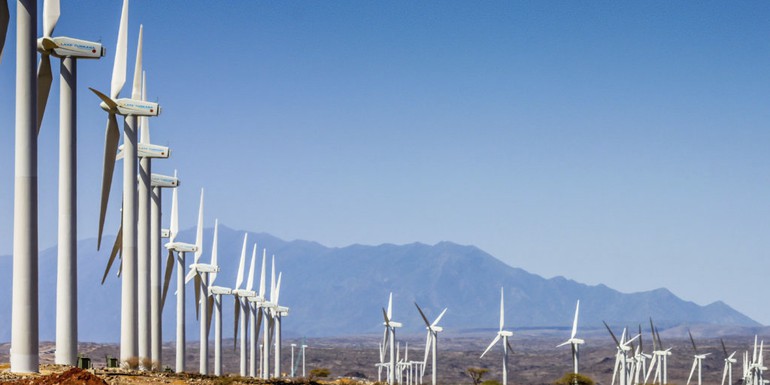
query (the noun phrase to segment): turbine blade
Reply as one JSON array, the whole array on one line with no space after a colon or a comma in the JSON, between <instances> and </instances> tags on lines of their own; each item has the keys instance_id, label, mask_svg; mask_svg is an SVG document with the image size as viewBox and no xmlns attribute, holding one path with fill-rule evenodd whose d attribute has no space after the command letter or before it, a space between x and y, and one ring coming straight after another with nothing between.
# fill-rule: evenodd
<instances>
[{"instance_id":1,"label":"turbine blade","mask_svg":"<svg viewBox=\"0 0 770 385\"><path fill-rule=\"evenodd\" d=\"M726 348L726 347L722 338L720 338L720 342L723 349L723 351L725 358L728 358L728 354Z\"/></svg>"},{"instance_id":2,"label":"turbine blade","mask_svg":"<svg viewBox=\"0 0 770 385\"><path fill-rule=\"evenodd\" d=\"M383 313L384 321L386 325L386 327L390 327L390 320L387 313L384 308L382 309Z\"/></svg>"},{"instance_id":3,"label":"turbine blade","mask_svg":"<svg viewBox=\"0 0 770 385\"><path fill-rule=\"evenodd\" d=\"M424 356L423 365L427 365L427 361L431 348L431 341L433 333L429 330L428 331L426 339L426 340Z\"/></svg>"},{"instance_id":4,"label":"turbine blade","mask_svg":"<svg viewBox=\"0 0 770 385\"><path fill-rule=\"evenodd\" d=\"M115 160L115 156L117 151L120 134L116 117L113 113L108 115L108 122L105 134L105 139L102 182L99 225L98 232L97 250L99 250L101 242L107 207L114 170Z\"/></svg>"},{"instance_id":5,"label":"turbine blade","mask_svg":"<svg viewBox=\"0 0 770 385\"><path fill-rule=\"evenodd\" d=\"M501 292L500 311L500 315L499 330L502 331L504 327L504 292L502 286L501 288Z\"/></svg>"},{"instance_id":6,"label":"turbine blade","mask_svg":"<svg viewBox=\"0 0 770 385\"><path fill-rule=\"evenodd\" d=\"M248 279L247 278L246 290L248 291L252 290L253 286L254 274L256 260L257 244L255 243L253 247L252 257L251 258Z\"/></svg>"},{"instance_id":7,"label":"turbine blade","mask_svg":"<svg viewBox=\"0 0 770 385\"><path fill-rule=\"evenodd\" d=\"M214 297L212 296L207 296L207 305L206 326L206 336L208 336L210 330L213 312L214 302Z\"/></svg>"},{"instance_id":8,"label":"turbine blade","mask_svg":"<svg viewBox=\"0 0 770 385\"><path fill-rule=\"evenodd\" d=\"M482 354L480 357L481 358L499 341L501 337L500 334L497 334L490 344Z\"/></svg>"},{"instance_id":9,"label":"turbine blade","mask_svg":"<svg viewBox=\"0 0 770 385\"><path fill-rule=\"evenodd\" d=\"M239 323L239 322L241 306L239 298L237 295L234 295L234 352L236 349L238 339Z\"/></svg>"},{"instance_id":10,"label":"turbine blade","mask_svg":"<svg viewBox=\"0 0 770 385\"><path fill-rule=\"evenodd\" d=\"M604 324L607 329L612 337L616 345L619 349L621 348L620 343L617 338L612 331L605 321L603 321Z\"/></svg>"},{"instance_id":11,"label":"turbine blade","mask_svg":"<svg viewBox=\"0 0 770 385\"><path fill-rule=\"evenodd\" d=\"M730 364L726 362L725 367L724 365L722 380L721 385L724 385L725 383L728 370L728 365Z\"/></svg>"},{"instance_id":12,"label":"turbine blade","mask_svg":"<svg viewBox=\"0 0 770 385\"><path fill-rule=\"evenodd\" d=\"M657 351L660 347L658 346L657 341L655 334L655 330L652 319L650 316L650 323L651 331L653 342L653 351Z\"/></svg>"},{"instance_id":13,"label":"turbine blade","mask_svg":"<svg viewBox=\"0 0 770 385\"><path fill-rule=\"evenodd\" d=\"M190 282L190 280L191 280L198 275L196 270L194 269L190 269L185 277L185 281L184 279L185 284Z\"/></svg>"},{"instance_id":14,"label":"turbine blade","mask_svg":"<svg viewBox=\"0 0 770 385\"><path fill-rule=\"evenodd\" d=\"M204 197L204 191L205 190L201 189L199 212L197 226L196 239L195 243L196 247L196 250L194 254L194 260L196 264L197 264L203 252L203 219Z\"/></svg>"},{"instance_id":15,"label":"turbine blade","mask_svg":"<svg viewBox=\"0 0 770 385\"><path fill-rule=\"evenodd\" d=\"M692 377L694 373L694 371L697 365L697 359L693 361L693 364L687 381L687 385L689 385L691 381Z\"/></svg>"},{"instance_id":16,"label":"turbine blade","mask_svg":"<svg viewBox=\"0 0 770 385\"><path fill-rule=\"evenodd\" d=\"M416 302L414 303L417 308L418 311L427 327L430 328L431 326L428 320L419 306Z\"/></svg>"},{"instance_id":17,"label":"turbine blade","mask_svg":"<svg viewBox=\"0 0 770 385\"><path fill-rule=\"evenodd\" d=\"M211 260L211 266L218 267L217 262L218 264L218 219L215 219L215 225L212 245ZM213 286L217 276L217 272L216 270L210 273L210 285Z\"/></svg>"},{"instance_id":18,"label":"turbine blade","mask_svg":"<svg viewBox=\"0 0 770 385\"><path fill-rule=\"evenodd\" d=\"M512 346L509 341L508 338L505 338L505 343L508 348L508 349L512 355L514 353L513 350Z\"/></svg>"},{"instance_id":19,"label":"turbine blade","mask_svg":"<svg viewBox=\"0 0 770 385\"><path fill-rule=\"evenodd\" d=\"M638 335L639 339L639 348L640 352L643 352L643 340L641 324L639 324L639 331Z\"/></svg>"},{"instance_id":20,"label":"turbine blade","mask_svg":"<svg viewBox=\"0 0 770 385\"><path fill-rule=\"evenodd\" d=\"M279 272L277 282L276 287L275 304L277 305L279 302L280 291L281 285L282 272Z\"/></svg>"},{"instance_id":21,"label":"turbine blade","mask_svg":"<svg viewBox=\"0 0 770 385\"><path fill-rule=\"evenodd\" d=\"M50 56L46 54L41 54L37 75L37 132L39 134L51 87L52 81L52 74ZM52 0L50 1L46 1L46 3L56 1Z\"/></svg>"},{"instance_id":22,"label":"turbine blade","mask_svg":"<svg viewBox=\"0 0 770 385\"><path fill-rule=\"evenodd\" d=\"M696 355L697 354L698 354L697 348L690 330L688 327L688 333L690 340L692 344L693 349Z\"/></svg>"},{"instance_id":23,"label":"turbine blade","mask_svg":"<svg viewBox=\"0 0 770 385\"><path fill-rule=\"evenodd\" d=\"M432 326L437 326L440 321L446 312L448 308L444 308L442 312L439 315L434 321L431 325Z\"/></svg>"},{"instance_id":24,"label":"turbine blade","mask_svg":"<svg viewBox=\"0 0 770 385\"><path fill-rule=\"evenodd\" d=\"M150 144L149 118L145 116L139 117L140 131L140 143ZM147 88L146 87L146 71L142 71L142 79L141 94L142 92L141 100L145 101L147 100L146 95Z\"/></svg>"},{"instance_id":25,"label":"turbine blade","mask_svg":"<svg viewBox=\"0 0 770 385\"><path fill-rule=\"evenodd\" d=\"M0 1L0 63L2 63L2 58L3 50L7 34L10 16L9 9L7 1Z\"/></svg>"},{"instance_id":26,"label":"turbine blade","mask_svg":"<svg viewBox=\"0 0 770 385\"><path fill-rule=\"evenodd\" d=\"M141 86L142 72L142 62L143 54L142 56L143 38L143 25L140 24L139 34L135 64L135 68L133 81L132 94L132 99L141 100L142 98L141 92L142 92Z\"/></svg>"},{"instance_id":27,"label":"turbine blade","mask_svg":"<svg viewBox=\"0 0 770 385\"><path fill-rule=\"evenodd\" d=\"M202 284L200 275L193 270L190 271L194 273L194 282L195 302L196 316L196 320L200 320L200 310L201 300L200 296L201 292L201 286Z\"/></svg>"},{"instance_id":28,"label":"turbine blade","mask_svg":"<svg viewBox=\"0 0 770 385\"><path fill-rule=\"evenodd\" d=\"M263 247L262 269L261 267L260 283L259 290L258 294L260 298L265 299L266 271L266 249L264 248Z\"/></svg>"},{"instance_id":29,"label":"turbine blade","mask_svg":"<svg viewBox=\"0 0 770 385\"><path fill-rule=\"evenodd\" d=\"M110 94L111 99L117 99L126 80L127 56L127 47L128 9L128 0L124 0L122 10L118 36L118 40L116 44L115 52L116 52L112 75Z\"/></svg>"},{"instance_id":30,"label":"turbine blade","mask_svg":"<svg viewBox=\"0 0 770 385\"><path fill-rule=\"evenodd\" d=\"M175 261L174 260L173 250L168 250L166 266L164 278L162 295L161 304L161 310L163 309L167 295Z\"/></svg>"},{"instance_id":31,"label":"turbine blade","mask_svg":"<svg viewBox=\"0 0 770 385\"><path fill-rule=\"evenodd\" d=\"M241 255L239 263L239 267L236 279L235 290L238 290L243 282L243 278L245 265L246 252L248 233L244 233L244 238Z\"/></svg>"},{"instance_id":32,"label":"turbine blade","mask_svg":"<svg viewBox=\"0 0 770 385\"><path fill-rule=\"evenodd\" d=\"M103 285L116 257L121 249L122 241L122 220L121 222L121 226L118 231L113 247L111 251L107 266L106 267L101 283Z\"/></svg>"},{"instance_id":33,"label":"turbine blade","mask_svg":"<svg viewBox=\"0 0 770 385\"><path fill-rule=\"evenodd\" d=\"M43 37L51 37L60 16L60 4L59 0L44 0L43 5Z\"/></svg>"},{"instance_id":34,"label":"turbine blade","mask_svg":"<svg viewBox=\"0 0 770 385\"><path fill-rule=\"evenodd\" d=\"M270 302L274 303L275 289L275 258L273 254L272 256L271 273L270 290L271 288L270 297Z\"/></svg>"},{"instance_id":35,"label":"turbine blade","mask_svg":"<svg viewBox=\"0 0 770 385\"><path fill-rule=\"evenodd\" d=\"M580 301L578 299L577 302L574 319L572 329L571 335L570 339L571 339L575 338L577 331L579 308Z\"/></svg>"},{"instance_id":36,"label":"turbine blade","mask_svg":"<svg viewBox=\"0 0 770 385\"><path fill-rule=\"evenodd\" d=\"M389 297L387 310L387 314L386 318L389 319L393 318L392 317L392 292L390 292Z\"/></svg>"}]
</instances>

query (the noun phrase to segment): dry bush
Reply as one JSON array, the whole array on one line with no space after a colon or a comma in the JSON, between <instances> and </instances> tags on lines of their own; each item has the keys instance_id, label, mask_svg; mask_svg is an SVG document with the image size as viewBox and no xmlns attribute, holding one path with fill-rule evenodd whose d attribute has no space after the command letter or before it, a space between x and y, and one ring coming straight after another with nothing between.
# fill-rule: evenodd
<instances>
[{"instance_id":1,"label":"dry bush","mask_svg":"<svg viewBox=\"0 0 770 385\"><path fill-rule=\"evenodd\" d=\"M135 370L138 369L140 361L139 358L134 356L135 357L130 357L125 360L124 362L124 366L129 369Z\"/></svg>"}]
</instances>

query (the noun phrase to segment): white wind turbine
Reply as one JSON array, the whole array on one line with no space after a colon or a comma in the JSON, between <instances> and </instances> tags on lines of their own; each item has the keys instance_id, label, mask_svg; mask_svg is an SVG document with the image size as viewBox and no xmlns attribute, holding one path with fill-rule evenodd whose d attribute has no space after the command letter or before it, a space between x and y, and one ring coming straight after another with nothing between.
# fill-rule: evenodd
<instances>
[{"instance_id":1,"label":"white wind turbine","mask_svg":"<svg viewBox=\"0 0 770 385\"><path fill-rule=\"evenodd\" d=\"M438 324L447 310L446 307L432 323L430 323L424 313L416 302L414 303L426 325L427 332L425 352L421 373L421 377L424 376L424 373L429 353L432 355L432 385L436 385L437 346L438 333L444 330Z\"/></svg>"},{"instance_id":2,"label":"white wind turbine","mask_svg":"<svg viewBox=\"0 0 770 385\"><path fill-rule=\"evenodd\" d=\"M395 384L396 374L396 357L395 353L396 335L396 329L403 326L401 323L392 321L392 291L389 296L388 307L387 311L382 309L384 318L385 332L383 339L383 344L386 345L389 339L390 358L388 368L388 384L391 385Z\"/></svg>"},{"instance_id":3,"label":"white wind turbine","mask_svg":"<svg viewBox=\"0 0 770 385\"><path fill-rule=\"evenodd\" d=\"M634 357L635 369L633 374L634 378L634 385L639 384L646 383L646 376L647 371L646 360L653 357L643 351L643 344L642 329L640 324L638 336L639 340L639 345L634 349L635 353Z\"/></svg>"},{"instance_id":4,"label":"white wind turbine","mask_svg":"<svg viewBox=\"0 0 770 385\"><path fill-rule=\"evenodd\" d=\"M199 259L202 252L202 229L203 207L203 189L201 192L195 244L184 243L175 241L179 230L178 207L178 189L173 189L172 202L170 232L170 240L165 246L168 251L168 263L166 269L166 279L164 283L164 294L168 287L170 279L170 272L173 268L174 262L174 252L177 253L176 261L177 269L177 311L176 348L176 364L175 371L179 373L183 372L185 367L185 277L186 253L194 252L195 260Z\"/></svg>"},{"instance_id":5,"label":"white wind turbine","mask_svg":"<svg viewBox=\"0 0 770 385\"><path fill-rule=\"evenodd\" d=\"M245 263L247 242L247 234L245 234L235 287L232 291L234 298L234 307L235 313L234 322L235 326L234 339L234 346L238 336L238 327L240 324L240 343L241 347L240 354L240 376L246 376L247 366L247 325L250 313L249 309L248 298L255 296L257 294L252 290L255 261L255 256L252 257L247 284L245 289L240 289L243 279Z\"/></svg>"},{"instance_id":6,"label":"white wind turbine","mask_svg":"<svg viewBox=\"0 0 770 385\"><path fill-rule=\"evenodd\" d=\"M648 370L644 382L647 383L649 376L655 368L655 375L653 379L653 384L667 384L667 358L671 353L671 348L664 349L657 329L654 325L652 319L650 318L651 331L653 342L653 356Z\"/></svg>"},{"instance_id":7,"label":"white wind turbine","mask_svg":"<svg viewBox=\"0 0 770 385\"><path fill-rule=\"evenodd\" d=\"M214 362L214 375L218 376L222 375L222 351L221 347L222 341L222 295L232 295L232 289L213 285L217 276L217 271L210 273L209 291L209 295L214 298L214 313L215 335ZM211 265L219 267L217 263L218 252L218 219L215 223L212 250Z\"/></svg>"},{"instance_id":8,"label":"white wind turbine","mask_svg":"<svg viewBox=\"0 0 770 385\"><path fill-rule=\"evenodd\" d=\"M604 324L616 344L617 349L615 366L614 367L612 380L611 384L614 385L616 377L619 378L620 385L626 385L630 382L629 373L629 366L627 353L633 349L629 346L639 335L626 341L626 329L624 328L620 339L619 341L605 321Z\"/></svg>"},{"instance_id":9,"label":"white wind turbine","mask_svg":"<svg viewBox=\"0 0 770 385\"><path fill-rule=\"evenodd\" d=\"M108 112L108 120L105 138L104 167L102 185L102 196L97 248L100 244L118 145L119 133L116 115L124 115L124 150L125 154L123 176L123 206L125 210L122 220L122 255L123 267L121 317L121 361L125 363L131 357L137 356L137 326L138 322L137 305L137 212L136 208L137 198L136 182L137 170L137 121L139 116L157 116L160 109L158 104L141 100L142 55L141 50L141 26L140 30L140 42L138 46L131 98L118 98L126 79L128 4L126 0L123 5L110 92L109 96L89 87L102 101L99 107Z\"/></svg>"},{"instance_id":10,"label":"white wind turbine","mask_svg":"<svg viewBox=\"0 0 770 385\"><path fill-rule=\"evenodd\" d=\"M512 332L504 330L504 295L503 288L501 288L500 315L499 331L498 331L496 336L480 357L481 358L500 340L502 339L503 349L503 361L502 378L503 380L502 385L507 385L507 367L509 350L513 352L513 350L509 342L509 337L513 336Z\"/></svg>"},{"instance_id":11,"label":"white wind turbine","mask_svg":"<svg viewBox=\"0 0 770 385\"><path fill-rule=\"evenodd\" d=\"M199 263L200 253L196 253L195 259L193 264L189 266L190 270L185 279L185 284L194 279L194 285L197 308L196 309L196 316L200 321L200 333L199 374L208 375L208 339L212 310L214 303L214 299L210 294L209 283L210 275L216 275L220 268L216 265L216 254L212 252L212 259L210 264L205 264ZM215 222L216 228L219 222Z\"/></svg>"},{"instance_id":12,"label":"white wind turbine","mask_svg":"<svg viewBox=\"0 0 770 385\"><path fill-rule=\"evenodd\" d=\"M573 372L576 376L578 373L578 365L579 353L578 349L579 345L584 343L584 340L576 338L578 320L579 308L579 299L577 303L573 322L571 334L570 338L566 341L557 346L557 348L569 344L571 345L572 358L573 368Z\"/></svg>"},{"instance_id":13,"label":"white wind turbine","mask_svg":"<svg viewBox=\"0 0 770 385\"><path fill-rule=\"evenodd\" d=\"M38 40L37 48L41 55L37 79L37 128L39 132L53 77L51 69L50 56L61 58L60 89L59 204L57 290L56 331L56 342L55 363L74 366L77 362L77 201L77 164L76 141L77 121L76 116L77 70L76 59L98 59L104 55L105 51L101 44L67 37L51 37L60 15L60 0L43 0L43 37ZM0 18L5 20L6 26L0 25L1 40L4 40L7 23L7 1L0 1Z\"/></svg>"},{"instance_id":14,"label":"white wind turbine","mask_svg":"<svg viewBox=\"0 0 770 385\"><path fill-rule=\"evenodd\" d=\"M738 362L734 357L737 352L735 351L728 355L724 342L721 338L720 340L723 349L725 366L724 367L721 385L725 385L725 380L728 380L727 384L732 385L732 364Z\"/></svg>"},{"instance_id":15,"label":"white wind turbine","mask_svg":"<svg viewBox=\"0 0 770 385\"><path fill-rule=\"evenodd\" d=\"M701 374L702 364L702 360L706 358L710 353L702 354L698 354L698 351L692 335L688 328L688 334L691 341L694 352L694 359L692 368L690 374L688 378L687 385L689 385L697 365L698 373L698 385L702 385L702 378Z\"/></svg>"},{"instance_id":16,"label":"white wind turbine","mask_svg":"<svg viewBox=\"0 0 770 385\"><path fill-rule=\"evenodd\" d=\"M152 199L150 228L151 232L150 285L151 289L150 298L150 325L151 333L150 350L152 362L156 363L160 365L162 361L162 312L164 298L161 259L161 242L162 234L161 215L162 189L167 188L177 188L180 182L176 176L169 176L158 174L151 174Z\"/></svg>"}]
</instances>

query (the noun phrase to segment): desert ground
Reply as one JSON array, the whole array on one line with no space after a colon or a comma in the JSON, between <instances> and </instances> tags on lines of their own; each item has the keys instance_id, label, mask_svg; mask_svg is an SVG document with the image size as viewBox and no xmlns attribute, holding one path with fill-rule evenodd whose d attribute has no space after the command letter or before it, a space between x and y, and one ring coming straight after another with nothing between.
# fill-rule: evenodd
<instances>
[{"instance_id":1,"label":"desert ground","mask_svg":"<svg viewBox=\"0 0 770 385\"><path fill-rule=\"evenodd\" d=\"M198 343L188 343L186 371L192 374L179 376L167 373L148 374L139 372L105 368L107 356L118 356L118 344L81 343L80 350L82 354L92 359L93 368L90 372L112 384L191 383L210 384L229 383L259 383L260 381L235 378L239 366L238 355L231 340L224 341L224 371L231 376L223 379L193 375L198 369ZM328 368L331 373L327 381L344 377L363 382L376 382L378 378L375 363L379 360L377 343L381 337L372 335L358 337L307 339L306 371L316 368ZM514 351L509 357L508 377L511 384L551 384L571 369L570 347L554 348L566 338L519 333L511 341ZM478 357L495 334L480 333L472 335L440 336L439 343L438 380L439 384L472 384L465 371L470 367L481 367L489 370L484 379L497 380L501 379L502 350L499 345L491 350L482 360ZM587 339L580 352L580 372L589 376L598 384L610 385L616 349L611 337L597 337ZM668 364L669 384L685 384L692 364L693 351L689 339L663 341L668 347L673 347ZM719 339L698 340L699 353L711 353L703 364L703 384L721 384L724 359ZM733 368L733 383L740 383L741 369L740 354L751 346L753 338L749 336L724 338L729 351L738 350L739 361ZM41 374L60 373L68 368L52 365L54 358L54 344L48 342L41 344ZM402 337L401 354L403 358L405 342L409 342L409 360L422 360L425 341L422 336ZM7 372L10 345L0 343L0 383L20 380L19 376ZM282 362L287 381L290 370L290 343L301 344L301 340L284 338ZM165 343L163 366L174 365L174 343ZM430 365L422 382L430 383ZM644 350L649 352L651 347L646 340ZM304 382L303 378L295 381Z\"/></svg>"}]
</instances>

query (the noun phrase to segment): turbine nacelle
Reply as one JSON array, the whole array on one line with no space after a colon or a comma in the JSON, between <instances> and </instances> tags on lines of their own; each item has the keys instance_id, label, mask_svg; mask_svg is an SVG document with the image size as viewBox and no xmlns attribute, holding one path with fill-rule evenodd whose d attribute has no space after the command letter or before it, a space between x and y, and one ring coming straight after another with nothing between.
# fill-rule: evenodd
<instances>
[{"instance_id":1,"label":"turbine nacelle","mask_svg":"<svg viewBox=\"0 0 770 385\"><path fill-rule=\"evenodd\" d=\"M231 294L240 297L244 297L248 299L249 298L258 296L257 295L256 291L251 290L239 289L235 289L237 290L232 290Z\"/></svg>"},{"instance_id":2,"label":"turbine nacelle","mask_svg":"<svg viewBox=\"0 0 770 385\"><path fill-rule=\"evenodd\" d=\"M229 288L222 287L218 286L210 286L209 289L209 295L231 295L233 291Z\"/></svg>"},{"instance_id":3,"label":"turbine nacelle","mask_svg":"<svg viewBox=\"0 0 770 385\"><path fill-rule=\"evenodd\" d=\"M62 36L60 37L54 37L50 38L46 37L39 38L37 41L37 50L41 53L61 58L64 57L71 57L79 59L98 59L106 55L106 49L99 43Z\"/></svg>"},{"instance_id":4,"label":"turbine nacelle","mask_svg":"<svg viewBox=\"0 0 770 385\"><path fill-rule=\"evenodd\" d=\"M499 331L497 334L501 337L511 337L513 336L513 332L502 330L504 331Z\"/></svg>"},{"instance_id":5,"label":"turbine nacelle","mask_svg":"<svg viewBox=\"0 0 770 385\"><path fill-rule=\"evenodd\" d=\"M160 107L158 103L151 102L127 98L113 99L97 90L89 87L89 89L101 99L100 107L108 113L124 116L158 116L160 113Z\"/></svg>"},{"instance_id":6,"label":"turbine nacelle","mask_svg":"<svg viewBox=\"0 0 770 385\"><path fill-rule=\"evenodd\" d=\"M182 253L194 252L198 251L198 246L193 244L178 242L170 242L165 244L166 249L173 250Z\"/></svg>"},{"instance_id":7,"label":"turbine nacelle","mask_svg":"<svg viewBox=\"0 0 770 385\"><path fill-rule=\"evenodd\" d=\"M150 144L144 143L138 143L137 148L138 158L168 158L170 155L170 151L168 147L164 146ZM124 158L124 145L120 145L118 149L119 151L116 157L117 160Z\"/></svg>"},{"instance_id":8,"label":"turbine nacelle","mask_svg":"<svg viewBox=\"0 0 770 385\"><path fill-rule=\"evenodd\" d=\"M249 297L246 299L250 302L261 304L265 302L265 300L262 296L256 295Z\"/></svg>"},{"instance_id":9,"label":"turbine nacelle","mask_svg":"<svg viewBox=\"0 0 770 385\"><path fill-rule=\"evenodd\" d=\"M152 173L151 176L151 186L153 187L170 188L174 188L178 187L180 183L179 179L175 177Z\"/></svg>"},{"instance_id":10,"label":"turbine nacelle","mask_svg":"<svg viewBox=\"0 0 770 385\"><path fill-rule=\"evenodd\" d=\"M391 321L387 323L383 323L383 325L388 326L392 328L398 328L403 327L403 323Z\"/></svg>"},{"instance_id":11,"label":"turbine nacelle","mask_svg":"<svg viewBox=\"0 0 770 385\"><path fill-rule=\"evenodd\" d=\"M429 327L431 326L425 328L427 329L427 330L435 332L433 333L438 333L443 331L443 327L439 326L435 326Z\"/></svg>"},{"instance_id":12,"label":"turbine nacelle","mask_svg":"<svg viewBox=\"0 0 770 385\"><path fill-rule=\"evenodd\" d=\"M200 273L215 273L219 271L220 270L218 266L216 266L208 264L192 264L188 267L192 270L194 270Z\"/></svg>"}]
</instances>

